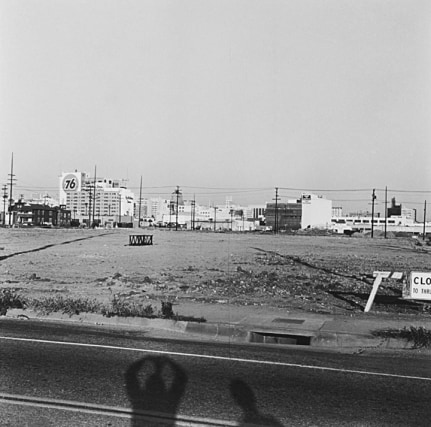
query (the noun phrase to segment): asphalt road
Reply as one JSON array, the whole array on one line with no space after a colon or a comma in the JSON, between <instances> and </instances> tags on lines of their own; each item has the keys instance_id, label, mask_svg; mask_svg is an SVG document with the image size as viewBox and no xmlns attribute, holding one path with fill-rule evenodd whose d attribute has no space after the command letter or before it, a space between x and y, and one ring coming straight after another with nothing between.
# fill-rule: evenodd
<instances>
[{"instance_id":1,"label":"asphalt road","mask_svg":"<svg viewBox=\"0 0 431 427\"><path fill-rule=\"evenodd\" d=\"M430 353L405 352L364 352L354 354L318 351L290 346L234 345L152 338L144 331L129 331L99 327L4 319L0 320L0 426L95 426L224 425L237 426L253 423L257 425L332 426L429 426L431 421L431 368Z\"/></svg>"}]
</instances>

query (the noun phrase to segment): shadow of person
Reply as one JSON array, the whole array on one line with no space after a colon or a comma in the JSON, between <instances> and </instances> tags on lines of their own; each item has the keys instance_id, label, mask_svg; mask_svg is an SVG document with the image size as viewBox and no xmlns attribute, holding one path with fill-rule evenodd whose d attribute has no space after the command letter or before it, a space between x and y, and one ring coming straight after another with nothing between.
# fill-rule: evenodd
<instances>
[{"instance_id":1,"label":"shadow of person","mask_svg":"<svg viewBox=\"0 0 431 427\"><path fill-rule=\"evenodd\" d=\"M133 363L127 370L125 376L127 393L133 409L132 422L132 427L150 426L149 420L153 420L155 425L163 424L165 426L175 426L175 416L187 383L187 376L184 370L177 364L168 358L163 356L148 356ZM156 419L160 422L156 424Z\"/></svg>"},{"instance_id":2,"label":"shadow of person","mask_svg":"<svg viewBox=\"0 0 431 427\"><path fill-rule=\"evenodd\" d=\"M239 425L240 427L253 426L264 426L283 427L283 425L273 417L260 413L257 407L256 398L251 388L243 381L239 379L231 380L230 387L230 391L233 398L243 411L243 415L241 423Z\"/></svg>"}]
</instances>

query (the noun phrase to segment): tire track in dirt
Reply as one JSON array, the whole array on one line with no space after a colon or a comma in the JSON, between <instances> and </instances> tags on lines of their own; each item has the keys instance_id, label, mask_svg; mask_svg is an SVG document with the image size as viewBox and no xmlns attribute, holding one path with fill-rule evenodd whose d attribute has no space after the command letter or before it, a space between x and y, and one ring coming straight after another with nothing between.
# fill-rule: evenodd
<instances>
[{"instance_id":1,"label":"tire track in dirt","mask_svg":"<svg viewBox=\"0 0 431 427\"><path fill-rule=\"evenodd\" d=\"M274 255L283 258L287 259L301 265L318 271L322 271L329 274L341 277L346 278L357 280L369 285L373 284L366 280L369 278L374 281L373 276L367 277L367 279L360 277L356 275L345 274L323 267L315 265L303 260L296 256L288 255L284 255L277 252L276 251L266 250L265 249L252 247L252 249L268 254Z\"/></svg>"},{"instance_id":2,"label":"tire track in dirt","mask_svg":"<svg viewBox=\"0 0 431 427\"><path fill-rule=\"evenodd\" d=\"M95 236L90 236L76 239L62 242L58 243L49 244L41 247L29 250L23 251L18 252L3 256L0 256L0 261L19 255L30 253L37 252L51 248L57 246L69 244L74 243L80 241L87 240L112 234L114 233L111 232L107 233L99 234Z\"/></svg>"}]
</instances>

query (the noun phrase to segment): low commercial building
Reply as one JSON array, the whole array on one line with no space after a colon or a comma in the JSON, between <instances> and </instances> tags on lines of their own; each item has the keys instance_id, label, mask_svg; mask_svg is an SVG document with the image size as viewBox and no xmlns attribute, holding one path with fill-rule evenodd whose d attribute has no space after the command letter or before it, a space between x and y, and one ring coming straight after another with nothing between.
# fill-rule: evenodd
<instances>
[{"instance_id":1,"label":"low commercial building","mask_svg":"<svg viewBox=\"0 0 431 427\"><path fill-rule=\"evenodd\" d=\"M378 216L373 218L370 216L350 216L336 217L332 218L332 223L330 229L337 234L351 234L355 232L368 233L372 231L377 232L384 232L405 233L417 235L422 234L424 229L424 224L414 221L411 217L399 215L401 216L391 216L386 218ZM430 223L425 224L425 229L429 231Z\"/></svg>"},{"instance_id":2,"label":"low commercial building","mask_svg":"<svg viewBox=\"0 0 431 427\"><path fill-rule=\"evenodd\" d=\"M267 226L276 231L289 231L301 229L317 228L322 229L329 228L331 224L332 212L332 201L327 199L323 196L316 195L308 193L303 193L297 200L288 200L287 203L271 203L267 204L265 217Z\"/></svg>"},{"instance_id":3,"label":"low commercial building","mask_svg":"<svg viewBox=\"0 0 431 427\"><path fill-rule=\"evenodd\" d=\"M28 203L21 200L12 205L11 209L13 221L11 222L16 226L44 226L63 227L67 227L71 225L71 211L65 208L65 206L51 206L43 204L38 204Z\"/></svg>"},{"instance_id":4,"label":"low commercial building","mask_svg":"<svg viewBox=\"0 0 431 427\"><path fill-rule=\"evenodd\" d=\"M331 221L331 230L338 234L351 234L356 232L365 233L373 231L384 232L405 233L417 235L424 233L424 224L416 221L416 209L403 208L401 204L397 204L395 198L392 198L390 207L387 208L386 214L386 218L378 213L373 217L371 213L367 212L365 214L361 213L342 216L338 216L334 215ZM429 229L429 224L425 224L425 230Z\"/></svg>"}]
</instances>

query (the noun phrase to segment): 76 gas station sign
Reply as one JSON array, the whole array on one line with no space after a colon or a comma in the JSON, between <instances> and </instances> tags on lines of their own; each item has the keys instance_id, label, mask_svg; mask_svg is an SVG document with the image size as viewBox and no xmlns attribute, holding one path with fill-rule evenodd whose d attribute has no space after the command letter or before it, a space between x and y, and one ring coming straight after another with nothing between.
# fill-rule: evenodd
<instances>
[{"instance_id":1,"label":"76 gas station sign","mask_svg":"<svg viewBox=\"0 0 431 427\"><path fill-rule=\"evenodd\" d=\"M64 191L78 191L80 186L79 178L74 174L69 174L65 176L64 177L62 183L62 187Z\"/></svg>"}]
</instances>

